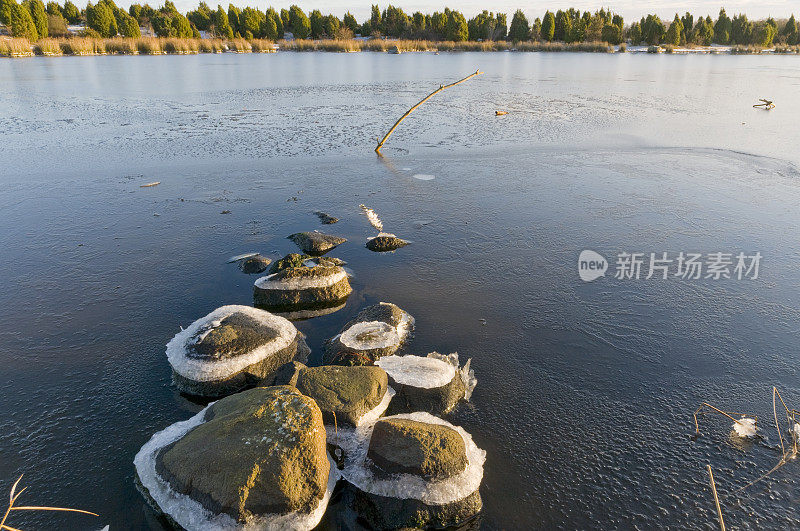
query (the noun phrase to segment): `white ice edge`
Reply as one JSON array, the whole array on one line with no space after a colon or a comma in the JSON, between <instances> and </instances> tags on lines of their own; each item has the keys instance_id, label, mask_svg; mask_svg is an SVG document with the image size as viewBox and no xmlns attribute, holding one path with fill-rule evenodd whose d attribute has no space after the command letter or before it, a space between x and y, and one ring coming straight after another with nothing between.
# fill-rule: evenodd
<instances>
[{"instance_id":1,"label":"white ice edge","mask_svg":"<svg viewBox=\"0 0 800 531\"><path fill-rule=\"evenodd\" d=\"M395 327L383 321L369 321L356 323L343 332L339 337L339 341L345 346L351 349L362 351L391 347L400 345L401 340ZM370 332L374 333L378 336L372 339L361 340L356 337L360 334Z\"/></svg>"},{"instance_id":2,"label":"white ice edge","mask_svg":"<svg viewBox=\"0 0 800 531\"><path fill-rule=\"evenodd\" d=\"M404 342L408 337L415 324L415 320L412 315L402 310L402 315L401 319L396 328L399 337L401 342ZM381 302L378 304L387 306L392 304L391 303Z\"/></svg>"},{"instance_id":3,"label":"white ice edge","mask_svg":"<svg viewBox=\"0 0 800 531\"><path fill-rule=\"evenodd\" d=\"M302 278L278 280L272 280L275 276L281 273L276 273L257 279L254 284L257 288L267 290L294 290L329 287L339 282L347 277L347 272L341 269L325 277Z\"/></svg>"},{"instance_id":4,"label":"white ice edge","mask_svg":"<svg viewBox=\"0 0 800 531\"><path fill-rule=\"evenodd\" d=\"M253 307L237 305L229 305L218 308L206 316L197 320L180 332L167 344L166 353L169 362L175 372L188 379L195 381L214 381L224 379L286 348L294 341L298 333L293 324L284 318ZM220 321L234 313L242 313L278 330L278 336L257 348L246 353L229 359L214 361L198 359L187 356L187 343L205 325Z\"/></svg>"},{"instance_id":5,"label":"white ice edge","mask_svg":"<svg viewBox=\"0 0 800 531\"><path fill-rule=\"evenodd\" d=\"M335 463L329 455L330 470L326 491L318 506L310 513L271 514L255 517L243 524L237 522L228 514L215 514L207 510L198 502L186 495L175 492L156 472L156 458L159 451L164 447L178 440L195 427L203 424L206 411L211 404L189 419L176 423L157 433L143 446L134 458L134 463L141 483L162 511L167 514L181 526L186 529L202 531L229 530L244 530L248 531L265 530L310 530L317 526L326 511L329 500L340 474Z\"/></svg>"},{"instance_id":6,"label":"white ice edge","mask_svg":"<svg viewBox=\"0 0 800 531\"><path fill-rule=\"evenodd\" d=\"M384 356L374 363L382 369L398 384L419 388L429 389L443 387L449 384L456 375L456 367L445 361L435 358L410 355L402 356Z\"/></svg>"},{"instance_id":7,"label":"white ice edge","mask_svg":"<svg viewBox=\"0 0 800 531\"><path fill-rule=\"evenodd\" d=\"M369 465L367 455L370 437L376 421L365 423L349 433L340 431L340 443L345 455L345 461L342 477L363 491L372 494L400 499L414 499L430 505L443 505L463 499L479 489L482 479L486 452L477 447L472 438L464 429L425 412L395 415L380 420L397 418L447 426L457 431L464 441L468 463L466 469L458 475L440 480L427 480L421 477L409 474L397 474L387 478L376 478Z\"/></svg>"}]
</instances>

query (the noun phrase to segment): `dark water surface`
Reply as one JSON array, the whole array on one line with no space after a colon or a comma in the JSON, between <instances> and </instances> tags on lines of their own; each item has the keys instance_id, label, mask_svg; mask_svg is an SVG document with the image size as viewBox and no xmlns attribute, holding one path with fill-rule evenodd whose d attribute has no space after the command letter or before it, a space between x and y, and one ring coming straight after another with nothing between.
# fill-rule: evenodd
<instances>
[{"instance_id":1,"label":"dark water surface","mask_svg":"<svg viewBox=\"0 0 800 531\"><path fill-rule=\"evenodd\" d=\"M160 529L133 486L133 456L153 433L200 410L172 388L164 345L178 330L222 304L252 304L252 280L224 261L231 255L252 251L275 257L294 250L286 235L322 227L313 212L320 209L342 219L326 229L351 240L330 254L348 260L355 292L341 312L299 323L318 361L323 341L367 304L390 300L415 315L418 327L407 352L456 351L472 361L479 383L470 402L449 419L468 430L487 452L482 527L510 529L715 528L716 517L704 465L713 465L728 526L755 529L800 527L800 463L793 462L742 494L724 497L775 465L780 453L772 419L771 386L777 385L791 406L800 407L797 342L800 331L800 254L797 243L800 197L798 133L800 64L794 57L667 57L572 54L286 54L241 56L44 58L0 61L0 272L0 414L0 492L23 472L27 503L75 506L99 512L103 518L16 513L10 525L27 528ZM594 249L613 261L618 252L760 252L763 256L758 280L617 280L611 276L584 284L577 276L577 257L582 249ZM704 399L722 408L758 415L764 439L746 445L729 436L730 420L707 416L702 437L692 442L694 410ZM438 96L404 122L378 159L370 152L376 138L409 106L441 82L456 79L479 67L487 74ZM362 245L373 232L358 210L361 202L376 210L389 231L414 242L394 254L373 254ZM778 105L771 113L751 109L758 97L771 97ZM513 112L496 119L496 108Z\"/></svg>"}]
</instances>

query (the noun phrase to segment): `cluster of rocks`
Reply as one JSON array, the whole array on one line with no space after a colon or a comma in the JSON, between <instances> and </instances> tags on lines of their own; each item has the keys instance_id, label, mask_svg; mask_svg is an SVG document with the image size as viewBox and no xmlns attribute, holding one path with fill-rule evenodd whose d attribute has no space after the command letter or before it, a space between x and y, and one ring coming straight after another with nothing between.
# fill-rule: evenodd
<instances>
[{"instance_id":1,"label":"cluster of rocks","mask_svg":"<svg viewBox=\"0 0 800 531\"><path fill-rule=\"evenodd\" d=\"M310 315L344 303L352 291L341 260L320 256L342 242L320 237L320 232L291 235L305 254L291 254L272 262L256 254L235 257L243 271L268 270L267 275L255 281L254 298L258 308L234 305L220 307L182 330L168 343L166 352L176 386L181 392L208 400L219 397L190 419L176 423L153 435L134 458L137 485L149 504L175 527L186 529L314 529L323 518L337 482L342 481L343 498L363 522L376 529L437 528L460 525L477 515L482 507L479 491L485 456L466 431L434 415L447 415L461 400L468 400L476 381L468 363L460 368L457 355L400 356L396 353L411 337L415 319L396 305L384 302L365 308L325 344L321 366L306 366L310 351L303 336L289 319L273 311Z\"/></svg>"}]
</instances>

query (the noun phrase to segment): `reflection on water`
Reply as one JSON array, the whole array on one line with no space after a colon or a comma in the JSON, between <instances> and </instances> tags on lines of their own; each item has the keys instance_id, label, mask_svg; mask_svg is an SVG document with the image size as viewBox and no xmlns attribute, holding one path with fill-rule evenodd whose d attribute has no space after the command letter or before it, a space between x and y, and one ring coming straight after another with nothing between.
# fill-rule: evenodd
<instances>
[{"instance_id":1,"label":"reflection on water","mask_svg":"<svg viewBox=\"0 0 800 531\"><path fill-rule=\"evenodd\" d=\"M682 110L687 101L669 92L669 75L695 76L692 90L732 115L749 84L771 83L772 93L789 94L798 78L780 58L742 57L632 58L576 55L463 54L380 56L372 54L273 54L283 63L254 71L255 57L71 58L2 62L0 119L11 140L0 158L5 169L0 200L3 288L0 292L0 362L7 373L0 386L0 492L25 471L28 502L86 508L103 514L102 522L77 516L68 521L83 527L160 528L133 485L132 457L151 434L200 410L172 387L163 346L179 329L222 304L252 304L252 278L226 262L230 256L257 251L274 259L296 250L286 235L322 228L316 210L339 218L335 232L350 240L329 254L347 261L354 291L341 310L295 323L313 349L309 363L319 364L324 343L366 305L392 301L416 317L416 331L407 353L454 352L471 359L479 383L469 404L459 407L449 420L464 427L488 453L480 525L486 528L710 527L716 518L704 466L711 463L722 498L774 466L779 456L778 438L765 427L764 444L738 445L729 439L730 423L708 417L701 437L692 442L692 413L702 401L770 419L770 386L778 386L790 406L800 403L797 344L800 271L794 232L800 203L799 172L790 162L740 153L745 135L759 154L782 150L784 159L798 160L796 148L772 129L797 114L747 115L759 135L727 127L717 108ZM611 256L621 251L762 252L762 268L757 281L621 281L609 276L584 284L574 266L583 248ZM757 487L722 503L727 523L743 527L796 527L797 464L792 461ZM381 100L402 107L433 81L479 61L488 74L470 90L452 91L402 125L378 160L358 131L382 128L394 112L366 112ZM483 105L478 97L528 106L537 101L538 122L471 125ZM390 230L415 241L396 253L372 253L361 244L374 233L358 206L372 207ZM627 124L640 139L618 137L611 149L598 144L568 147L565 140L608 134L606 124ZM182 80L152 87L133 75L127 85L103 69ZM313 73L323 58L340 66L345 57L355 62L348 76ZM31 514L13 520L18 528L56 527L53 515ZM725 132L698 132L688 119L703 116ZM719 149L679 148L702 136ZM713 88L730 80L731 71L743 77L721 96ZM544 93L538 80L545 70L559 78ZM522 134L523 147L511 147L510 134ZM327 156L286 160L276 156L302 154ZM437 176L427 181L410 178L417 173ZM55 81L40 84L44 71Z\"/></svg>"}]
</instances>

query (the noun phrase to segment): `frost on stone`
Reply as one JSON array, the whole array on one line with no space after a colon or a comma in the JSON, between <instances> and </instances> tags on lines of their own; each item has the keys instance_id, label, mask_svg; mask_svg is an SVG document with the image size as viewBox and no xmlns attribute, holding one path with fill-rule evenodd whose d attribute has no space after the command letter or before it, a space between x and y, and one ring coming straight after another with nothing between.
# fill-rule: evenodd
<instances>
[{"instance_id":1,"label":"frost on stone","mask_svg":"<svg viewBox=\"0 0 800 531\"><path fill-rule=\"evenodd\" d=\"M134 458L134 463L139 480L149 496L158 506L160 510L171 518L184 529L203 531L223 531L269 529L278 531L307 530L315 528L321 520L327 508L331 495L340 475L334 460L328 455L330 469L326 492L316 508L309 513L266 514L253 516L244 523L239 523L228 514L215 514L187 495L176 492L170 486L156 471L156 462L158 454L162 449L179 440L191 430L205 422L206 411L214 402L186 421L178 422L155 434L151 438L140 450Z\"/></svg>"},{"instance_id":2,"label":"frost on stone","mask_svg":"<svg viewBox=\"0 0 800 531\"><path fill-rule=\"evenodd\" d=\"M390 378L401 385L428 389L442 387L450 383L453 379L458 369L448 362L439 358L408 355L404 356L386 356L376 361L375 365L385 370Z\"/></svg>"},{"instance_id":3,"label":"frost on stone","mask_svg":"<svg viewBox=\"0 0 800 531\"><path fill-rule=\"evenodd\" d=\"M734 432L740 437L747 438L751 438L755 437L757 433L756 420L751 418L743 417L734 423L733 428Z\"/></svg>"},{"instance_id":4,"label":"frost on stone","mask_svg":"<svg viewBox=\"0 0 800 531\"><path fill-rule=\"evenodd\" d=\"M457 352L452 353L448 355L444 355L434 351L428 354L428 357L442 360L448 362L458 370L465 387L465 399L470 400L473 391L477 384L477 379L471 366L471 358L467 360L463 367L460 367L459 362L459 356Z\"/></svg>"},{"instance_id":5,"label":"frost on stone","mask_svg":"<svg viewBox=\"0 0 800 531\"><path fill-rule=\"evenodd\" d=\"M203 382L222 380L247 368L290 346L296 339L298 332L292 323L285 318L249 306L229 305L218 308L206 316L197 320L177 334L173 338L167 345L166 354L169 362L175 372L190 380ZM224 354L215 360L200 358L191 354L191 349L210 333L221 325L223 320L234 314L242 314L274 332L274 337L248 352Z\"/></svg>"},{"instance_id":6,"label":"frost on stone","mask_svg":"<svg viewBox=\"0 0 800 531\"><path fill-rule=\"evenodd\" d=\"M465 470L454 476L439 480L431 480L412 474L394 474L389 477L377 477L372 470L371 461L367 456L371 435L376 421L365 423L352 430L339 430L338 445L344 452L345 458L342 476L349 482L364 492L397 499L414 499L430 505L444 505L463 499L478 490L481 484L486 453L475 444L471 435L462 428L423 411L413 413L396 415L384 418L408 419L420 422L443 425L454 429L464 440L468 462Z\"/></svg>"}]
</instances>

